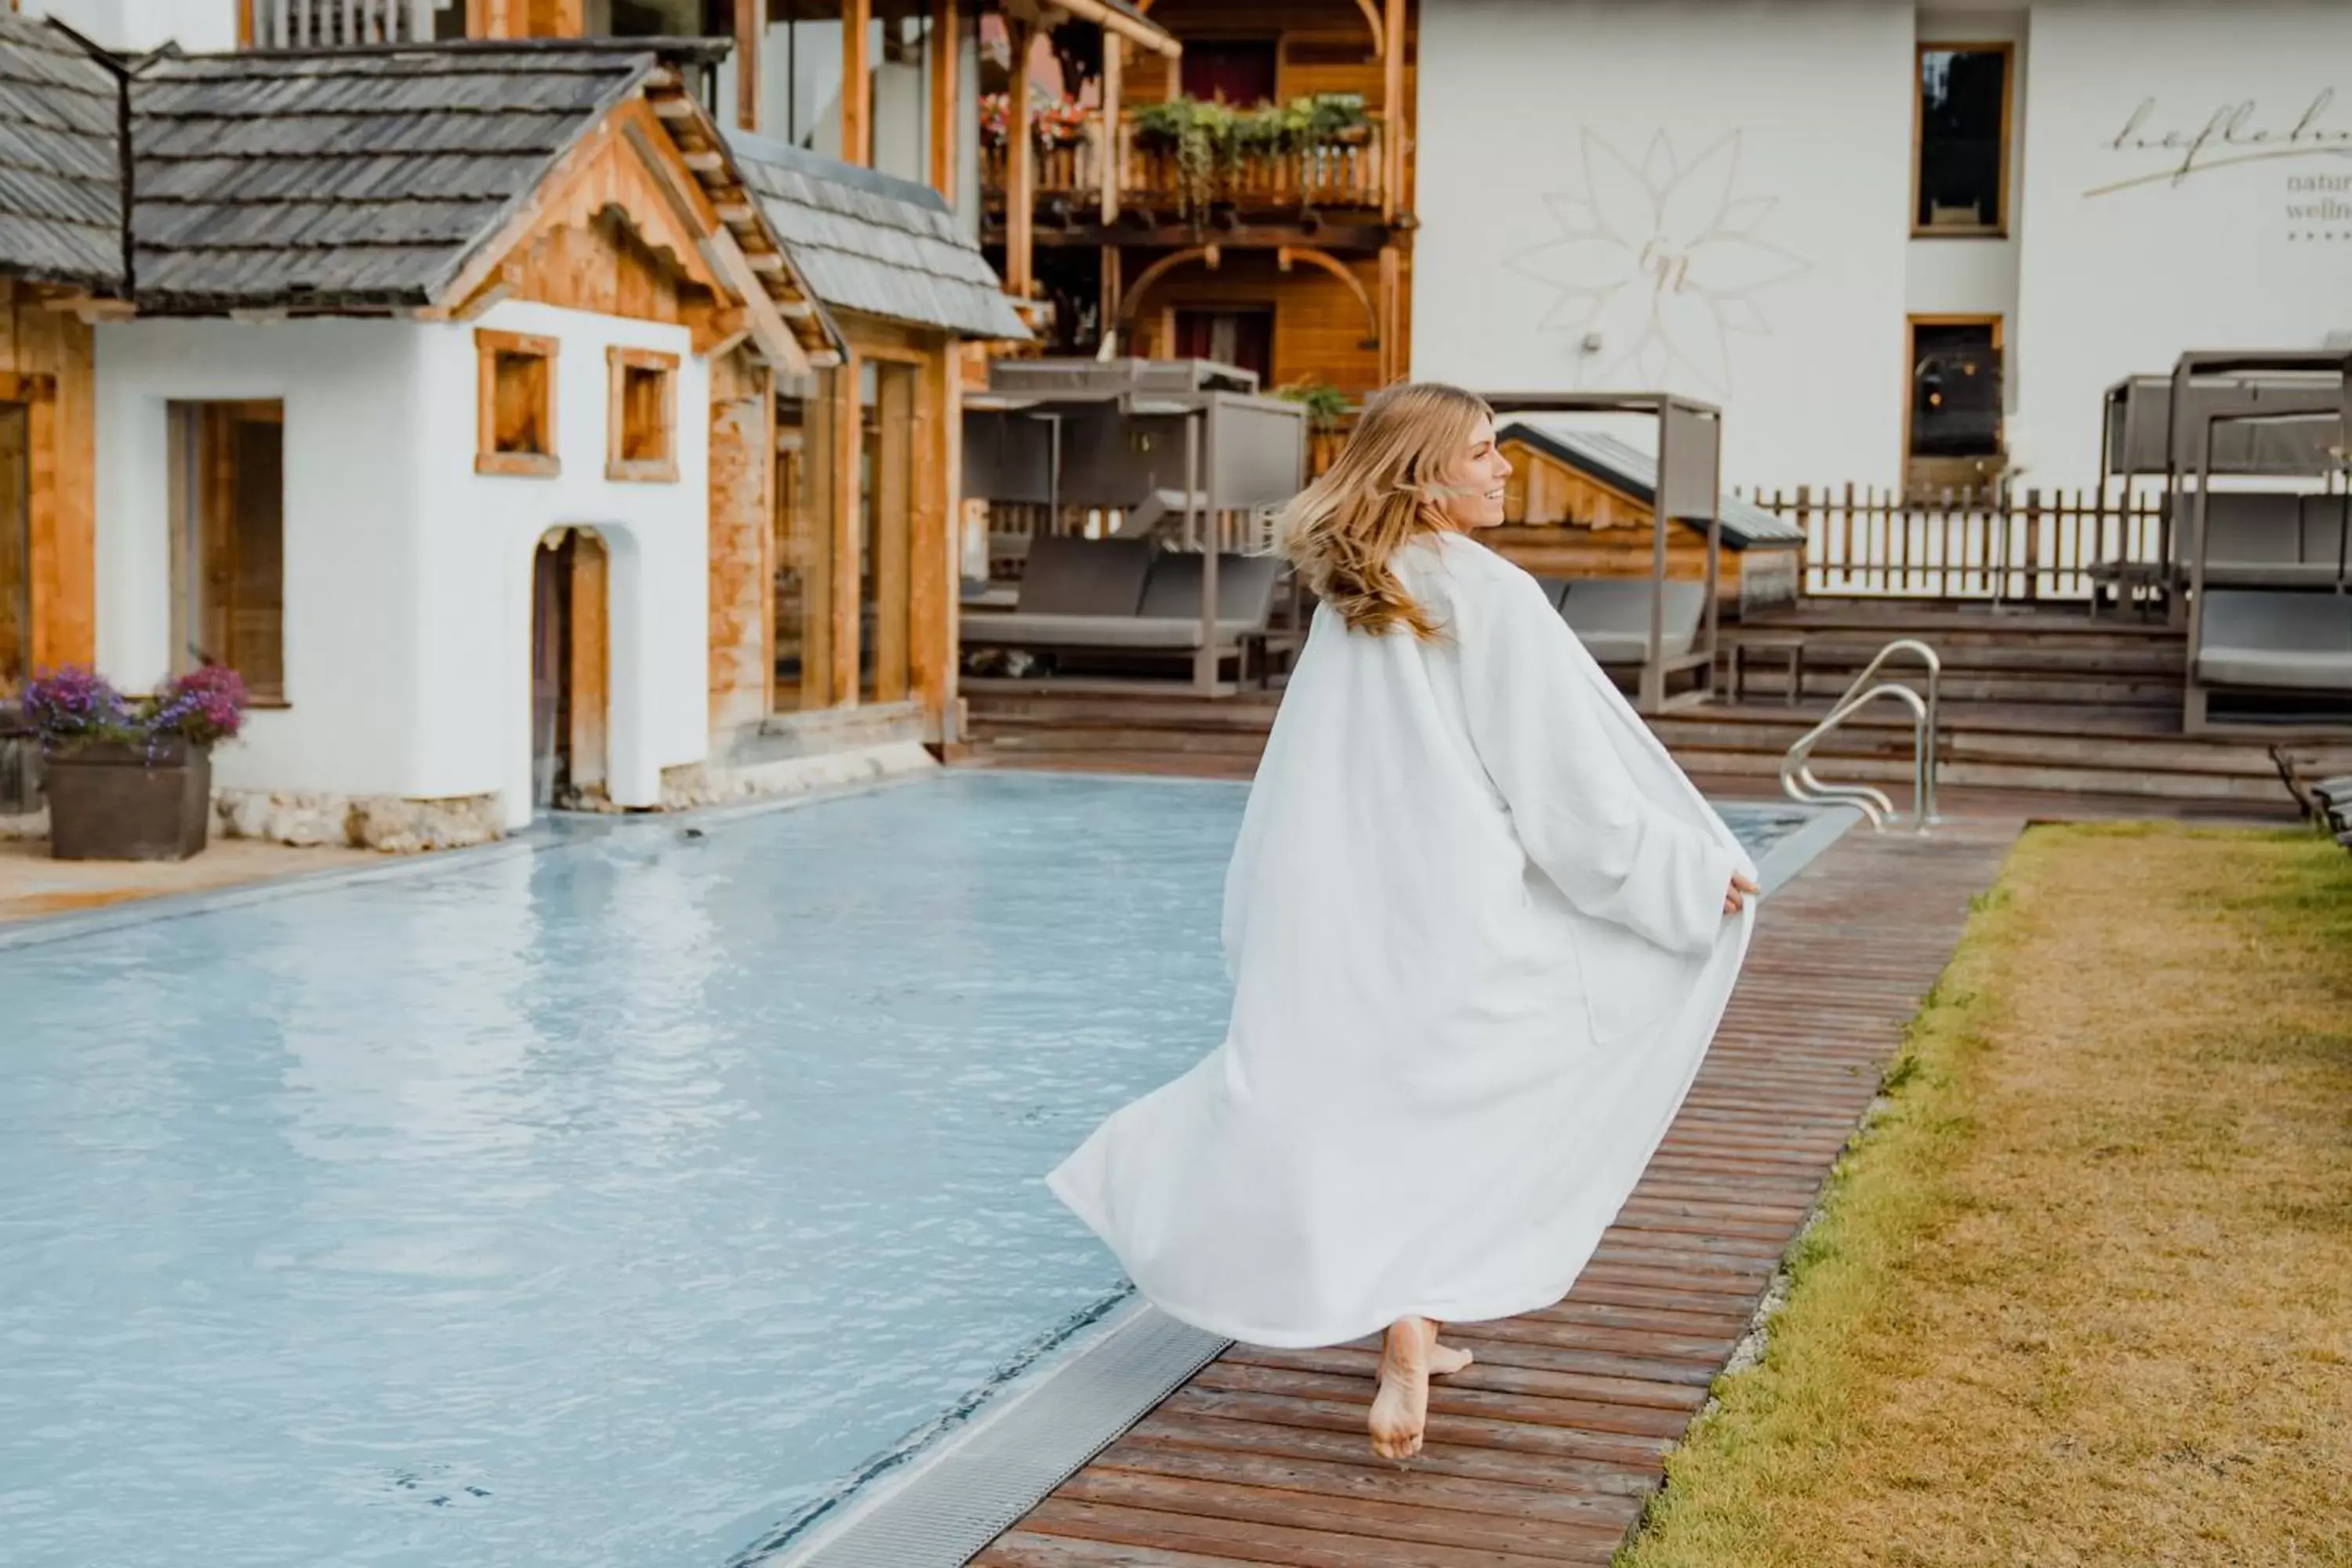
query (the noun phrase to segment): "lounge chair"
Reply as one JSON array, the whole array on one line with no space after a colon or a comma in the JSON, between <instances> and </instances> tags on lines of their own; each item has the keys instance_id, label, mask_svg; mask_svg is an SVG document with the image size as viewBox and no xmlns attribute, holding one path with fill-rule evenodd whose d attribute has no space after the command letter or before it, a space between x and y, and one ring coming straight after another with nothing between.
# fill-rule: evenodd
<instances>
[{"instance_id":1,"label":"lounge chair","mask_svg":"<svg viewBox=\"0 0 2352 1568\"><path fill-rule=\"evenodd\" d=\"M1648 659L1653 582L1647 579L1579 579L1563 585L1561 615L1596 660L1605 665L1639 666ZM1706 603L1705 584L1671 580L1658 586L1663 588L1661 658L1671 661L1691 657L1702 628Z\"/></svg>"},{"instance_id":2,"label":"lounge chair","mask_svg":"<svg viewBox=\"0 0 2352 1568\"><path fill-rule=\"evenodd\" d=\"M2215 589L2205 594L2194 668L2198 680L2207 686L2275 691L2310 691L2352 695L2352 595L2277 590Z\"/></svg>"},{"instance_id":3,"label":"lounge chair","mask_svg":"<svg viewBox=\"0 0 2352 1568\"><path fill-rule=\"evenodd\" d=\"M1073 536L1042 535L1032 540L1013 612L965 616L960 637L965 645L989 647L1066 647L1107 619L1131 620L1138 613L1156 553L1149 542L1139 540L1088 540Z\"/></svg>"},{"instance_id":4,"label":"lounge chair","mask_svg":"<svg viewBox=\"0 0 2352 1568\"><path fill-rule=\"evenodd\" d=\"M1279 558L1226 553L1219 555L1218 614L1211 643L1204 643L1202 608L1203 557L1194 552L1153 553L1140 542L1045 538L1034 542L1018 609L1008 615L972 615L962 621L961 640L966 647L1013 647L1039 651L1139 655L1210 653L1220 661L1230 655L1247 667L1250 654L1265 650L1283 566ZM1034 609L1032 604L1099 606L1092 609ZM1125 552L1140 553L1144 569L1135 575ZM1043 578L1034 595L1030 583L1043 569Z\"/></svg>"}]
</instances>

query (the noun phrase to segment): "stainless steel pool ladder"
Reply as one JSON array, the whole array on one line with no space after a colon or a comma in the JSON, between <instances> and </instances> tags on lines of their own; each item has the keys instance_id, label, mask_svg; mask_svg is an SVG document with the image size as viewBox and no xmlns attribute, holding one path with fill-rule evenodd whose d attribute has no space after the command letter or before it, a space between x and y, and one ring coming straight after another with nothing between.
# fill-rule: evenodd
<instances>
[{"instance_id":1,"label":"stainless steel pool ladder","mask_svg":"<svg viewBox=\"0 0 2352 1568\"><path fill-rule=\"evenodd\" d=\"M1940 659L1929 644L1906 637L1890 642L1880 650L1835 702L1828 715L1789 748L1779 773L1783 789L1788 797L1804 804L1846 804L1857 807L1878 831L1900 816L1885 793L1867 784L1822 784L1811 772L1809 759L1814 747L1861 709L1880 699L1898 700L1912 710L1914 721L1914 831L1925 835L1939 819L1935 802ZM1909 684L1896 679L1874 682L1883 666L1899 655L1916 655L1926 668L1925 695Z\"/></svg>"}]
</instances>

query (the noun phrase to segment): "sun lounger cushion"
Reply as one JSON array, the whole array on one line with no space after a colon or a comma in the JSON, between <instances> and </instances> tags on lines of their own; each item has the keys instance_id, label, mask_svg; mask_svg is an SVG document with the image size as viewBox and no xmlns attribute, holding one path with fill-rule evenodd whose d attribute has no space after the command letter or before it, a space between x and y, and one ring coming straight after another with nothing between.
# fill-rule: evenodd
<instances>
[{"instance_id":1,"label":"sun lounger cushion","mask_svg":"<svg viewBox=\"0 0 2352 1568\"><path fill-rule=\"evenodd\" d=\"M1218 614L1220 620L1260 628L1270 618L1283 563L1279 556L1220 553L1218 563ZM1197 552L1163 553L1154 563L1143 593L1139 615L1145 617L1198 620L1201 614L1204 558Z\"/></svg>"},{"instance_id":2,"label":"sun lounger cushion","mask_svg":"<svg viewBox=\"0 0 2352 1568\"><path fill-rule=\"evenodd\" d=\"M1043 616L1018 613L971 616L963 622L961 639L966 644L1031 648L1078 648L1118 651L1191 650L1201 646L1202 626L1198 619L1170 617L1068 616ZM1255 623L1225 621L1218 623L1219 640L1229 643L1260 629Z\"/></svg>"},{"instance_id":3,"label":"sun lounger cushion","mask_svg":"<svg viewBox=\"0 0 2352 1568\"><path fill-rule=\"evenodd\" d=\"M2352 692L2352 595L2319 593L2269 592L2221 589L2205 594L2196 668L2199 679L2216 686Z\"/></svg>"},{"instance_id":4,"label":"sun lounger cushion","mask_svg":"<svg viewBox=\"0 0 2352 1568\"><path fill-rule=\"evenodd\" d=\"M1078 537L1045 535L1033 539L1021 581L1017 609L1022 614L1055 616L1132 616L1139 611L1155 552L1148 540L1089 540Z\"/></svg>"},{"instance_id":5,"label":"sun lounger cushion","mask_svg":"<svg viewBox=\"0 0 2352 1568\"><path fill-rule=\"evenodd\" d=\"M1560 614L1595 658L1603 663L1640 663L1647 658L1653 583L1646 579L1579 579L1567 585ZM1672 580L1663 584L1661 656L1670 658L1690 653L1696 640L1706 606L1704 584Z\"/></svg>"}]
</instances>

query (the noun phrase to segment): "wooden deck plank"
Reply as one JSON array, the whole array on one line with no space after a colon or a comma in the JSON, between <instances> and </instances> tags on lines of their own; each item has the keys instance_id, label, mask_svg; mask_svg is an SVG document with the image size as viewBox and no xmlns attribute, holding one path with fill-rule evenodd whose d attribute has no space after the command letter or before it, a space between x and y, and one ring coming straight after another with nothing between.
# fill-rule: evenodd
<instances>
[{"instance_id":1,"label":"wooden deck plank","mask_svg":"<svg viewBox=\"0 0 2352 1568\"><path fill-rule=\"evenodd\" d=\"M1238 1347L1208 1365L977 1560L994 1568L1095 1568L1098 1564L1290 1563L1306 1568L1604 1563L1662 1479L1662 1461L1748 1327L1756 1306L1865 1108L1904 1028L1951 952L1972 897L1990 883L2021 822L2012 817L1955 823L1932 838L1851 833L1765 905L1744 978L1683 1110L1568 1298L1509 1321L1449 1325L1448 1339L1475 1352L1472 1367L1434 1385L1425 1453L1400 1467L1371 1456L1363 1430L1378 1359L1375 1341L1310 1352Z\"/></svg>"}]
</instances>

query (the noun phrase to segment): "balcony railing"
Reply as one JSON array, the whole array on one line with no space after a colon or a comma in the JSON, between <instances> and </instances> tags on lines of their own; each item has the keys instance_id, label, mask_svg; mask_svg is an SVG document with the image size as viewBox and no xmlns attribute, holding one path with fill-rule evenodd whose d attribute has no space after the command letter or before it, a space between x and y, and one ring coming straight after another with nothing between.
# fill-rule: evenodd
<instances>
[{"instance_id":1,"label":"balcony railing","mask_svg":"<svg viewBox=\"0 0 2352 1568\"><path fill-rule=\"evenodd\" d=\"M1233 157L1216 157L1197 184L1187 175L1176 151L1139 132L1133 112L1116 126L1116 199L1119 209L1202 216L1194 208L1223 205L1244 211L1317 209L1380 209L1383 205L1386 126L1379 117L1369 118L1355 136L1302 147L1244 150ZM1076 210L1097 208L1102 196L1105 148L1103 118L1098 112L1088 115L1076 142L1034 149L1034 190L1038 205ZM1003 205L1010 184L1009 145L1001 142L982 145L982 183L992 205Z\"/></svg>"},{"instance_id":2,"label":"balcony railing","mask_svg":"<svg viewBox=\"0 0 2352 1568\"><path fill-rule=\"evenodd\" d=\"M306 49L431 40L436 35L435 0L247 0L251 7L250 35L253 47L261 49Z\"/></svg>"}]
</instances>

